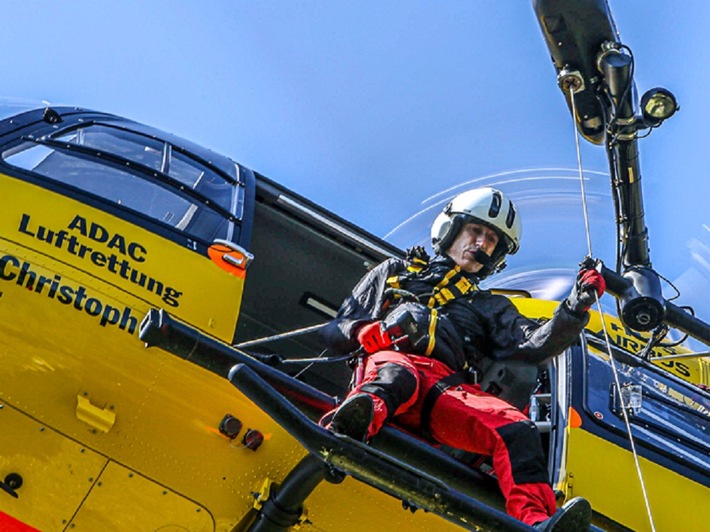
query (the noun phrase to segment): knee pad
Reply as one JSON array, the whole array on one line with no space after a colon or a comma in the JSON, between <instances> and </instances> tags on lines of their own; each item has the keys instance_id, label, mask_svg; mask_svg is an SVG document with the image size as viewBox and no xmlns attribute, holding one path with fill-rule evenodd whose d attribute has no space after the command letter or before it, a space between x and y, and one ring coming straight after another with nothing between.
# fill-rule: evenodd
<instances>
[{"instance_id":1,"label":"knee pad","mask_svg":"<svg viewBox=\"0 0 710 532\"><path fill-rule=\"evenodd\" d=\"M391 363L387 363L378 369L376 379L360 387L361 391L373 394L383 400L387 409L388 417L393 416L398 407L408 400L416 393L418 385L418 378L406 368L397 364Z\"/></svg>"},{"instance_id":2,"label":"knee pad","mask_svg":"<svg viewBox=\"0 0 710 532\"><path fill-rule=\"evenodd\" d=\"M506 445L514 482L518 484L529 483L549 483L548 472L539 432L533 421L521 421L502 426L496 429Z\"/></svg>"}]
</instances>

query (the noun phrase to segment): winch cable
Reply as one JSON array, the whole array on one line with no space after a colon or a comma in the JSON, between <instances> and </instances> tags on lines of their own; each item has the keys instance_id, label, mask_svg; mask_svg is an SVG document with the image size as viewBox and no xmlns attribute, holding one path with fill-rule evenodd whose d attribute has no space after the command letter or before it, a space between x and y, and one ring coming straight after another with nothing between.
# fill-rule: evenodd
<instances>
[{"instance_id":1,"label":"winch cable","mask_svg":"<svg viewBox=\"0 0 710 532\"><path fill-rule=\"evenodd\" d=\"M324 322L313 326L309 326L278 334L246 341L233 345L233 347L241 349L270 342L291 338L317 331L324 327L329 322ZM356 355L352 353L344 355L326 357L327 349L323 349L317 357L305 358L286 359L279 362L282 364L308 364L292 377L296 379L311 368L315 363L334 363L348 361Z\"/></svg>"},{"instance_id":2,"label":"winch cable","mask_svg":"<svg viewBox=\"0 0 710 532\"><path fill-rule=\"evenodd\" d=\"M588 256L593 257L590 227L585 185L584 181L583 170L579 137L576 126L576 108L574 95L575 93L574 87L570 84L569 89L572 110L572 114L574 131L574 135L576 151L582 200L583 214L587 246Z\"/></svg>"},{"instance_id":3,"label":"winch cable","mask_svg":"<svg viewBox=\"0 0 710 532\"><path fill-rule=\"evenodd\" d=\"M607 329L598 294L595 290L596 306L602 326L607 351L611 365L615 383L630 445L647 512L648 517L652 532L656 530L645 484L632 432L627 410L624 406L619 377L615 362ZM592 250L591 235L587 205L579 136L576 124L577 115L575 97L576 88L573 83L567 87L570 96L573 126L578 166L587 243L588 257L592 257Z\"/></svg>"},{"instance_id":4,"label":"winch cable","mask_svg":"<svg viewBox=\"0 0 710 532\"><path fill-rule=\"evenodd\" d=\"M325 326L328 322L319 324L298 329L283 333L242 342L237 344L234 344L233 347L240 348L250 347L252 346L301 335L316 331Z\"/></svg>"}]
</instances>

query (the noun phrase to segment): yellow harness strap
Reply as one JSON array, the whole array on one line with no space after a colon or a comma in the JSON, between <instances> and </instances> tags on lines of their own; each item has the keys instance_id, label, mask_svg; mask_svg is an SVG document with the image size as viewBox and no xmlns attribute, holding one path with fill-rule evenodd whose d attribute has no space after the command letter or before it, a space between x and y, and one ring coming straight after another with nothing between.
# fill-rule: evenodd
<instances>
[{"instance_id":1,"label":"yellow harness strap","mask_svg":"<svg viewBox=\"0 0 710 532\"><path fill-rule=\"evenodd\" d=\"M476 290L477 286L469 281L462 273L460 267L456 265L446 273L433 289L426 306L431 310L428 327L428 343L424 354L429 357L433 353L436 342L436 327L438 319L438 308L456 299L467 295ZM427 266L427 262L416 258L406 267L409 273L419 273ZM390 276L385 283L392 288L401 289L400 281L410 278L407 274Z\"/></svg>"},{"instance_id":2,"label":"yellow harness strap","mask_svg":"<svg viewBox=\"0 0 710 532\"><path fill-rule=\"evenodd\" d=\"M386 284L392 288L399 289L401 288L399 280L399 276L392 276L387 278L386 283Z\"/></svg>"},{"instance_id":3,"label":"yellow harness strap","mask_svg":"<svg viewBox=\"0 0 710 532\"><path fill-rule=\"evenodd\" d=\"M426 267L428 263L420 258L414 258L407 266L407 271L411 273L418 273ZM399 289L401 288L400 283L401 275L395 275L387 278L386 284L392 288Z\"/></svg>"},{"instance_id":4,"label":"yellow harness strap","mask_svg":"<svg viewBox=\"0 0 710 532\"><path fill-rule=\"evenodd\" d=\"M437 310L432 308L430 316L428 332L429 339L427 347L424 354L427 356L431 355L434 349L436 341L435 336L436 325L438 316Z\"/></svg>"},{"instance_id":5,"label":"yellow harness strap","mask_svg":"<svg viewBox=\"0 0 710 532\"><path fill-rule=\"evenodd\" d=\"M439 283L434 287L432 296L428 303L428 308L434 308L434 306L442 306L459 297L465 296L476 289L476 285L473 284L461 274L460 267L457 265L449 271Z\"/></svg>"},{"instance_id":6,"label":"yellow harness strap","mask_svg":"<svg viewBox=\"0 0 710 532\"><path fill-rule=\"evenodd\" d=\"M411 272L418 273L428 265L428 262L422 259L418 258L414 258L406 268Z\"/></svg>"}]
</instances>

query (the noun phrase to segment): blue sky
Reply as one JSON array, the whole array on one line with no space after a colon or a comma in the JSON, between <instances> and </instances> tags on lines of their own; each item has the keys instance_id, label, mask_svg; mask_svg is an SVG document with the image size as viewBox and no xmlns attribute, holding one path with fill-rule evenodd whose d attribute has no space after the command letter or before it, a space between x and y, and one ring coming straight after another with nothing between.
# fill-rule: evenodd
<instances>
[{"instance_id":1,"label":"blue sky","mask_svg":"<svg viewBox=\"0 0 710 532\"><path fill-rule=\"evenodd\" d=\"M52 1L10 0L3 2L3 29L0 40L3 81L0 96L83 106L115 113L176 133L225 154L400 246L426 240L428 224L446 198L474 182L497 185L519 201L524 223L523 251L509 262L508 277L527 269L571 271L588 250L583 225L572 124L530 3L526 0L350 1L108 1L92 0ZM710 191L708 71L710 44L706 29L710 8L708 1L612 0L611 5L623 42L634 50L638 91L661 85L676 93L682 111L639 144L653 267L681 288L680 304L693 304L709 320L710 306L703 296L710 292L710 219L706 206ZM582 155L590 196L593 251L612 268L614 232L604 149L584 142Z\"/></svg>"}]
</instances>

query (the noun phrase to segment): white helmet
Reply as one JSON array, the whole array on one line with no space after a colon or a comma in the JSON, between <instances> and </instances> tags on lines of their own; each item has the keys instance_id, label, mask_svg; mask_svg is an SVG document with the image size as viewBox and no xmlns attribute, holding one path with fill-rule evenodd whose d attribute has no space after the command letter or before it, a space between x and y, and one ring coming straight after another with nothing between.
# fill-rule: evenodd
<instances>
[{"instance_id":1,"label":"white helmet","mask_svg":"<svg viewBox=\"0 0 710 532\"><path fill-rule=\"evenodd\" d=\"M496 231L499 237L499 242L492 254L490 262L478 273L481 278L505 268L505 255L514 254L518 251L522 230L520 219L514 204L501 192L495 189L487 187L482 187L464 192L455 197L436 218L431 227L432 246L436 253L442 254L447 251L457 236L465 223L479 223L487 226Z\"/></svg>"}]
</instances>

